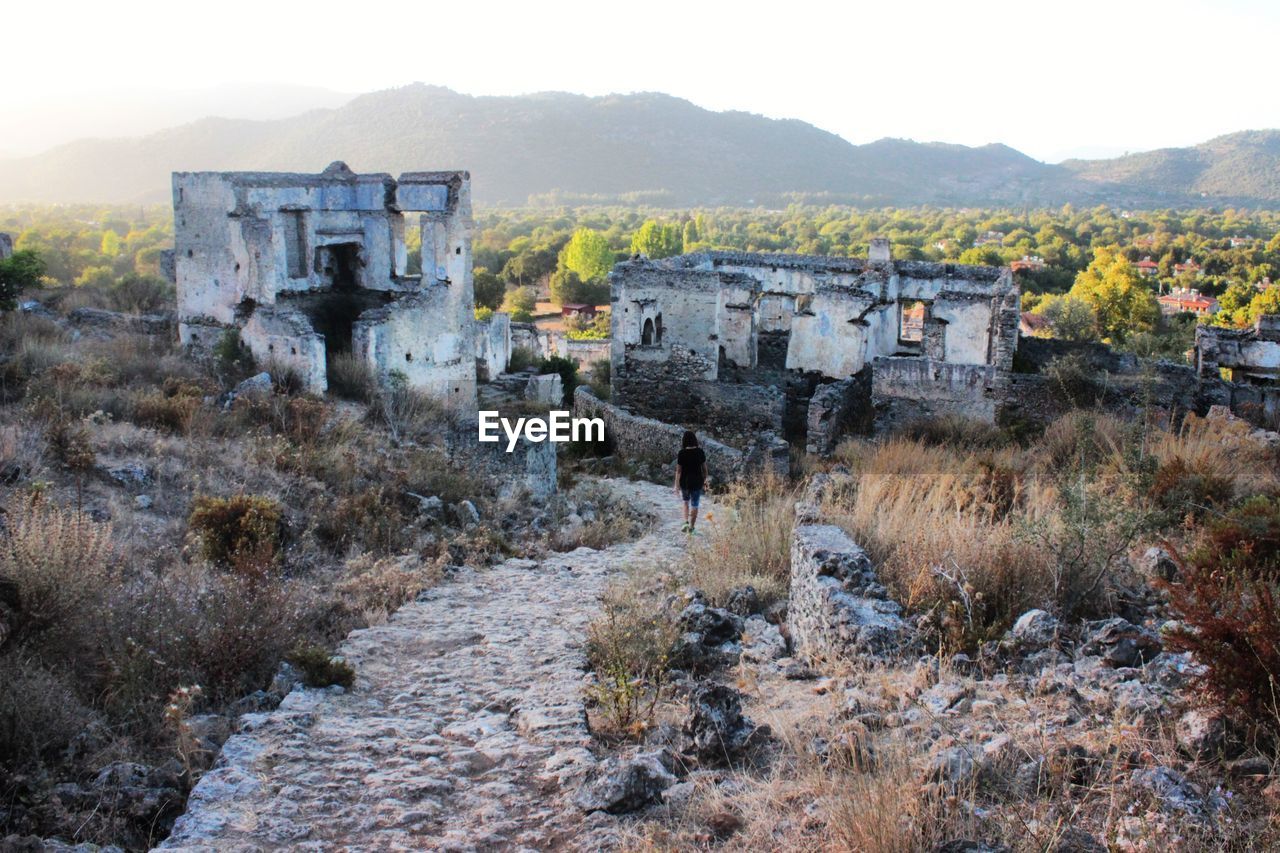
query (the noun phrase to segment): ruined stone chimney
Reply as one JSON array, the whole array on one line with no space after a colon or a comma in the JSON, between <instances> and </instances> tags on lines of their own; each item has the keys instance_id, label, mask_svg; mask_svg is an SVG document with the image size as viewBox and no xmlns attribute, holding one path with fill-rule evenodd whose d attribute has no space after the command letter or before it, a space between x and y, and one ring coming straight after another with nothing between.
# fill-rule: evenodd
<instances>
[{"instance_id":1,"label":"ruined stone chimney","mask_svg":"<svg viewBox=\"0 0 1280 853\"><path fill-rule=\"evenodd\" d=\"M891 252L889 239L884 237L876 237L871 239L868 258L870 263L887 263L891 261Z\"/></svg>"}]
</instances>

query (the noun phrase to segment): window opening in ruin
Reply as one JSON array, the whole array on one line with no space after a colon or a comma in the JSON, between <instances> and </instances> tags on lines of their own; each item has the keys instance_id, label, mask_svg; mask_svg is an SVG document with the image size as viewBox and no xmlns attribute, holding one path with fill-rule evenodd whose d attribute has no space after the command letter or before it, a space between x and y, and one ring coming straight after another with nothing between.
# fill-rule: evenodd
<instances>
[{"instance_id":1,"label":"window opening in ruin","mask_svg":"<svg viewBox=\"0 0 1280 853\"><path fill-rule=\"evenodd\" d=\"M924 326L928 313L927 303L919 300L908 300L899 302L899 342L903 344L920 344L923 339Z\"/></svg>"},{"instance_id":2,"label":"window opening in ruin","mask_svg":"<svg viewBox=\"0 0 1280 853\"><path fill-rule=\"evenodd\" d=\"M289 278L307 278L306 261L307 257L304 215L303 211L284 211L285 244L287 269Z\"/></svg>"},{"instance_id":3,"label":"window opening in ruin","mask_svg":"<svg viewBox=\"0 0 1280 853\"><path fill-rule=\"evenodd\" d=\"M359 245L355 243L324 245L316 248L316 265L323 271L331 287L323 291L313 291L289 297L308 318L314 331L324 336L326 368L332 370L335 357L352 352L354 325L361 313L386 304L387 294L363 289L359 285Z\"/></svg>"},{"instance_id":4,"label":"window opening in ruin","mask_svg":"<svg viewBox=\"0 0 1280 853\"><path fill-rule=\"evenodd\" d=\"M642 327L641 344L645 346L652 346L655 341L655 324L651 318L645 319Z\"/></svg>"},{"instance_id":5,"label":"window opening in ruin","mask_svg":"<svg viewBox=\"0 0 1280 853\"><path fill-rule=\"evenodd\" d=\"M658 344L662 344L663 332L663 318L661 313L656 315L654 329L655 327L656 343Z\"/></svg>"}]
</instances>

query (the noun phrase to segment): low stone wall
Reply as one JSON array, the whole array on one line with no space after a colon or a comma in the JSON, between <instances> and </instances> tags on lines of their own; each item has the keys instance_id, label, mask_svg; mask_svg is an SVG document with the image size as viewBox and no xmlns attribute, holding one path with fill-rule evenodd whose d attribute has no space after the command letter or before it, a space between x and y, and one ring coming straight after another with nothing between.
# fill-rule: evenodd
<instances>
[{"instance_id":1,"label":"low stone wall","mask_svg":"<svg viewBox=\"0 0 1280 853\"><path fill-rule=\"evenodd\" d=\"M994 367L987 365L958 365L922 358L893 357L876 359L872 368L872 396L876 411L876 427L877 431L890 430L913 421L948 415L955 415L994 423L999 397L999 373Z\"/></svg>"},{"instance_id":2,"label":"low stone wall","mask_svg":"<svg viewBox=\"0 0 1280 853\"><path fill-rule=\"evenodd\" d=\"M576 363L581 370L589 370L592 364L598 361L609 361L611 352L611 339L572 340L567 338L558 346L561 350L560 354Z\"/></svg>"},{"instance_id":3,"label":"low stone wall","mask_svg":"<svg viewBox=\"0 0 1280 853\"><path fill-rule=\"evenodd\" d=\"M808 401L806 431L806 451L812 454L830 455L842 438L852 433L869 432L873 423L874 415L871 403L871 382L869 369L864 369L860 374L849 379L818 386Z\"/></svg>"},{"instance_id":4,"label":"low stone wall","mask_svg":"<svg viewBox=\"0 0 1280 853\"><path fill-rule=\"evenodd\" d=\"M672 464L679 449L685 427L637 415L597 398L588 386L579 386L574 393L574 414L578 417L599 417L604 421L607 439L616 454L627 459L667 466ZM710 473L714 480L723 481L737 478L745 472L768 468L785 474L789 465L789 446L775 436L770 440L762 438L745 451L734 448L712 439L700 437L700 444L707 456Z\"/></svg>"},{"instance_id":5,"label":"low stone wall","mask_svg":"<svg viewBox=\"0 0 1280 853\"><path fill-rule=\"evenodd\" d=\"M446 443L451 453L465 461L468 468L478 467L497 479L509 483L508 493L516 492L521 487L536 497L546 497L556 493L558 486L557 445L549 441L531 442L521 437L511 453L506 452L507 442L505 435L499 442L479 442L474 420L469 420L449 432Z\"/></svg>"},{"instance_id":6,"label":"low stone wall","mask_svg":"<svg viewBox=\"0 0 1280 853\"><path fill-rule=\"evenodd\" d=\"M898 650L911 639L911 629L901 617L901 606L889 598L887 591L879 582L869 556L838 526L818 523L816 507L803 501L797 505L797 523L792 537L790 595L788 621L796 655L812 660L829 660L867 655L885 655Z\"/></svg>"}]
</instances>

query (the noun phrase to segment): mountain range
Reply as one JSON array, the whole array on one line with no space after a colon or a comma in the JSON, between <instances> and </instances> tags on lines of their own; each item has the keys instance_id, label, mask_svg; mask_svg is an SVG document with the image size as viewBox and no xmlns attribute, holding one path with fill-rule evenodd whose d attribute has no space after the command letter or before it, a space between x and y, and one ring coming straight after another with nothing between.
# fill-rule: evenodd
<instances>
[{"instance_id":1,"label":"mountain range","mask_svg":"<svg viewBox=\"0 0 1280 853\"><path fill-rule=\"evenodd\" d=\"M858 146L807 123L740 112L712 112L670 95L650 93L596 97L559 93L512 96L468 96L437 86L417 84L355 97L342 105L270 120L206 118L135 138L81 139L32 156L0 160L0 202L155 202L169 199L169 172L208 170L320 171L333 160L343 160L357 171L471 170L475 202L495 207L543 203L637 202L656 206L779 205L792 201L870 205L1039 206L1067 203L1143 207L1216 206L1280 207L1280 130L1252 130L1223 136L1193 147L1165 149L1109 159L1044 164L1000 143L978 147L886 139Z\"/></svg>"}]
</instances>

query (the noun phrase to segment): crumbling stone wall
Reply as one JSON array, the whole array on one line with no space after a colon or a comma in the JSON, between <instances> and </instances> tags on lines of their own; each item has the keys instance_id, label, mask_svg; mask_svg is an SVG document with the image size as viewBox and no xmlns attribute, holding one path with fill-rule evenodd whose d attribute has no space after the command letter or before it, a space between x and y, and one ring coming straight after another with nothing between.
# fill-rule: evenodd
<instances>
[{"instance_id":1,"label":"crumbling stone wall","mask_svg":"<svg viewBox=\"0 0 1280 853\"><path fill-rule=\"evenodd\" d=\"M627 459L664 466L673 464L680 447L685 426L636 415L595 396L588 386L579 386L574 392L574 415L578 417L599 417L604 421L607 441L615 454ZM747 473L769 469L785 476L789 467L789 446L776 436L766 435L758 436L744 451L700 434L700 444L707 456L709 471L714 480L722 481L735 479Z\"/></svg>"},{"instance_id":2,"label":"crumbling stone wall","mask_svg":"<svg viewBox=\"0 0 1280 853\"><path fill-rule=\"evenodd\" d=\"M512 349L512 333L509 313L496 312L488 320L476 322L475 338L476 352L475 350L477 377L478 381L489 381L507 370Z\"/></svg>"},{"instance_id":3,"label":"crumbling stone wall","mask_svg":"<svg viewBox=\"0 0 1280 853\"><path fill-rule=\"evenodd\" d=\"M871 431L871 370L865 367L855 378L820 385L809 399L807 413L806 452L825 456L830 454L844 437L851 434Z\"/></svg>"},{"instance_id":4,"label":"crumbling stone wall","mask_svg":"<svg viewBox=\"0 0 1280 853\"><path fill-rule=\"evenodd\" d=\"M812 660L828 660L886 654L897 650L909 637L909 628L900 615L901 609L879 582L869 557L842 529L833 525L817 523L813 514L799 507L800 519L793 532L788 623L797 655Z\"/></svg>"},{"instance_id":5,"label":"crumbling stone wall","mask_svg":"<svg viewBox=\"0 0 1280 853\"><path fill-rule=\"evenodd\" d=\"M989 365L952 364L926 359L897 357L877 359L872 366L872 397L875 408L875 426L878 431L891 430L913 421L948 415L954 415L994 423L998 404L1003 395L1007 377Z\"/></svg>"},{"instance_id":6,"label":"crumbling stone wall","mask_svg":"<svg viewBox=\"0 0 1280 853\"><path fill-rule=\"evenodd\" d=\"M396 180L385 174L357 175L339 161L319 174L247 172L180 172L173 175L179 340L194 351L208 350L231 328L259 361L282 363L297 371L314 393L327 390L328 358L346 350L367 361L380 378L402 374L408 383L462 408L474 407L476 374L471 257L471 213L469 175L465 172L408 172ZM420 213L423 274L408 274L404 213Z\"/></svg>"}]
</instances>

